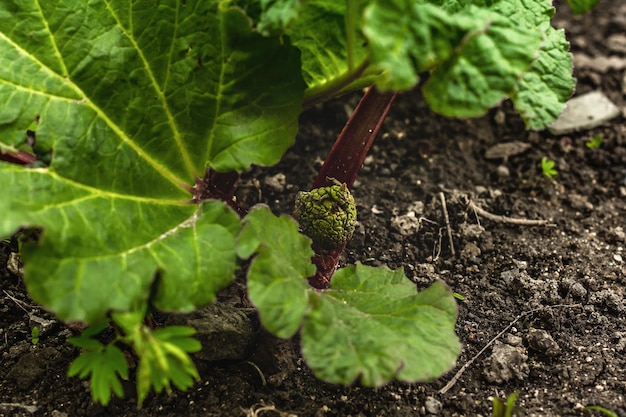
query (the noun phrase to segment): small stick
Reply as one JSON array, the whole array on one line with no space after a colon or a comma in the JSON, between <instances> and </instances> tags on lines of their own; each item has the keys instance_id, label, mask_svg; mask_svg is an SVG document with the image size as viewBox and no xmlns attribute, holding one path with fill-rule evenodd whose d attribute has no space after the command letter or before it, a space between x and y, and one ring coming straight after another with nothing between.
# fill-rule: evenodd
<instances>
[{"instance_id":1,"label":"small stick","mask_svg":"<svg viewBox=\"0 0 626 417\"><path fill-rule=\"evenodd\" d=\"M477 359L499 338L506 332L517 322L521 319L536 312L550 308L568 308L581 307L581 304L573 304L569 305L559 304L534 309L526 311L520 314L501 331L488 342L478 353L462 366L447 384L443 388L439 390L439 393L443 395L447 393L458 381L467 368Z\"/></svg>"},{"instance_id":2,"label":"small stick","mask_svg":"<svg viewBox=\"0 0 626 417\"><path fill-rule=\"evenodd\" d=\"M440 192L439 196L442 204L442 208L444 216L445 223L447 231L449 242L451 253L453 257L456 255L453 240L451 228L448 214L446 202L445 197L443 192Z\"/></svg>"},{"instance_id":3,"label":"small stick","mask_svg":"<svg viewBox=\"0 0 626 417\"><path fill-rule=\"evenodd\" d=\"M30 316L32 314L32 310L30 313L26 308L23 307L25 306L29 306L27 307L33 308L33 307L24 302L17 299L12 296L5 290L3 290L4 294L10 299L20 308Z\"/></svg>"},{"instance_id":4,"label":"small stick","mask_svg":"<svg viewBox=\"0 0 626 417\"><path fill-rule=\"evenodd\" d=\"M546 220L535 220L512 218L491 213L483 209L474 203L475 202L469 201L469 206L475 213L475 214L496 222L504 223L527 226L543 226L556 227L556 224L550 222Z\"/></svg>"}]
</instances>

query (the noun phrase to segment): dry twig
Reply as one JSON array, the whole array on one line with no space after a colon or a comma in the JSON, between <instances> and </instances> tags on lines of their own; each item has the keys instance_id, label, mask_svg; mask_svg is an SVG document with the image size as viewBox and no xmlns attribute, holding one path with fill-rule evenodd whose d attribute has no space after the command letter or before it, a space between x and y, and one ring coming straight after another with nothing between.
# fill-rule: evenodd
<instances>
[{"instance_id":1,"label":"dry twig","mask_svg":"<svg viewBox=\"0 0 626 417\"><path fill-rule=\"evenodd\" d=\"M445 223L448 236L451 253L454 258L455 255L455 249L454 247L452 234L446 202L445 197L443 192L440 192L439 196L441 201L444 218Z\"/></svg>"},{"instance_id":2,"label":"dry twig","mask_svg":"<svg viewBox=\"0 0 626 417\"><path fill-rule=\"evenodd\" d=\"M546 226L555 227L555 223L551 223L547 220L535 220L512 218L491 213L483 209L473 202L469 200L469 208L473 210L476 216L481 216L485 218L496 222L527 226Z\"/></svg>"}]
</instances>

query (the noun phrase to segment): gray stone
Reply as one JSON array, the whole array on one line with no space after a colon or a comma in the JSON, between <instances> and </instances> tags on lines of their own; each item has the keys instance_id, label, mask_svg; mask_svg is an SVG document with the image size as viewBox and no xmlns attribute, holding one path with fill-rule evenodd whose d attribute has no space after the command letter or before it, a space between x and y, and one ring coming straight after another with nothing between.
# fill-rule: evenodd
<instances>
[{"instance_id":1,"label":"gray stone","mask_svg":"<svg viewBox=\"0 0 626 417\"><path fill-rule=\"evenodd\" d=\"M496 343L491 354L484 362L485 367L483 372L486 379L490 382L499 384L515 378L521 380L527 379L529 372L529 367L527 363L528 357L524 346L513 346L506 344Z\"/></svg>"},{"instance_id":2,"label":"gray stone","mask_svg":"<svg viewBox=\"0 0 626 417\"><path fill-rule=\"evenodd\" d=\"M490 160L499 159L507 160L509 157L524 153L533 146L529 143L518 141L513 141L511 142L499 143L488 148L485 153L485 158Z\"/></svg>"},{"instance_id":3,"label":"gray stone","mask_svg":"<svg viewBox=\"0 0 626 417\"><path fill-rule=\"evenodd\" d=\"M551 133L557 135L561 135L578 131L587 130L600 125L605 122L616 117L620 114L619 108L613 103L599 90L570 99L566 104L566 108L557 119L548 128Z\"/></svg>"},{"instance_id":4,"label":"gray stone","mask_svg":"<svg viewBox=\"0 0 626 417\"><path fill-rule=\"evenodd\" d=\"M264 180L264 184L269 188L275 192L282 192L285 190L286 182L286 178L283 173L279 173L273 176L267 176Z\"/></svg>"},{"instance_id":5,"label":"gray stone","mask_svg":"<svg viewBox=\"0 0 626 417\"><path fill-rule=\"evenodd\" d=\"M428 414L433 415L437 415L441 413L442 409L442 403L438 400L433 397L428 397L426 398L425 405L425 409Z\"/></svg>"},{"instance_id":6,"label":"gray stone","mask_svg":"<svg viewBox=\"0 0 626 417\"><path fill-rule=\"evenodd\" d=\"M540 353L549 357L554 357L560 354L561 350L558 344L554 340L550 334L546 331L541 329L531 329L526 337L529 348L534 351Z\"/></svg>"},{"instance_id":7,"label":"gray stone","mask_svg":"<svg viewBox=\"0 0 626 417\"><path fill-rule=\"evenodd\" d=\"M416 215L415 211L411 211L406 214L398 216L393 217L391 220L391 228L395 231L399 233L403 236L409 236L417 233L420 229L421 225L421 221Z\"/></svg>"}]
</instances>

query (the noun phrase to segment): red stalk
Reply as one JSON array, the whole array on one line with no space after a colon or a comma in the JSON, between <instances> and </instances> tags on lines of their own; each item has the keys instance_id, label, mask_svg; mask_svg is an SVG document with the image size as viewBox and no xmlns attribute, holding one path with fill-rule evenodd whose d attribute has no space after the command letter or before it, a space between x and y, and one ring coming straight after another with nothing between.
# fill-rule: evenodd
<instances>
[{"instance_id":1,"label":"red stalk","mask_svg":"<svg viewBox=\"0 0 626 417\"><path fill-rule=\"evenodd\" d=\"M0 152L0 161L5 161L14 164L21 165L25 165L33 163L37 161L37 157L34 155L24 151L18 151L17 153L9 152L4 153Z\"/></svg>"},{"instance_id":2,"label":"red stalk","mask_svg":"<svg viewBox=\"0 0 626 417\"><path fill-rule=\"evenodd\" d=\"M397 95L395 92L380 93L375 87L370 87L362 98L341 132L323 164L313 185L313 189L329 185L326 178L333 178L346 185L351 189L365 158Z\"/></svg>"},{"instance_id":3,"label":"red stalk","mask_svg":"<svg viewBox=\"0 0 626 417\"><path fill-rule=\"evenodd\" d=\"M312 189L329 186L328 178L333 178L338 181L345 184L351 189L365 158L397 95L393 92L381 93L374 87L370 87L362 98L341 132L328 155L313 185ZM343 251L347 242L342 245L324 254L316 254L312 260L317 267L316 274L308 279L312 287L320 289L327 288L338 264L339 257Z\"/></svg>"}]
</instances>

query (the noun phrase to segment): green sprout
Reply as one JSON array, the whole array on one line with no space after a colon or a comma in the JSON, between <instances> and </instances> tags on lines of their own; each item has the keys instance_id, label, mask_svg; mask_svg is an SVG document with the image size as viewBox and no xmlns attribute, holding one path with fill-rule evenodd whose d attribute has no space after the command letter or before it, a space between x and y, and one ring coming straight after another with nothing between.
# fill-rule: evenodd
<instances>
[{"instance_id":1,"label":"green sprout","mask_svg":"<svg viewBox=\"0 0 626 417\"><path fill-rule=\"evenodd\" d=\"M592 149L598 148L602 145L603 141L603 137L599 135L595 135L592 139L586 142L585 144L587 148Z\"/></svg>"},{"instance_id":2,"label":"green sprout","mask_svg":"<svg viewBox=\"0 0 626 417\"><path fill-rule=\"evenodd\" d=\"M547 177L551 179L557 176L558 175L558 171L554 168L555 166L555 161L549 159L545 157L543 157L541 161L541 166L543 174Z\"/></svg>"},{"instance_id":3,"label":"green sprout","mask_svg":"<svg viewBox=\"0 0 626 417\"><path fill-rule=\"evenodd\" d=\"M596 405L589 405L584 408L584 410L589 411L598 411L605 415L609 417L617 417L617 414L603 407Z\"/></svg>"},{"instance_id":4,"label":"green sprout","mask_svg":"<svg viewBox=\"0 0 626 417\"><path fill-rule=\"evenodd\" d=\"M31 331L31 342L33 345L37 345L39 341L39 337L40 333L39 328L36 326L34 326Z\"/></svg>"},{"instance_id":5,"label":"green sprout","mask_svg":"<svg viewBox=\"0 0 626 417\"><path fill-rule=\"evenodd\" d=\"M493 410L492 417L511 417L517 414L520 410L515 404L516 401L519 394L518 392L514 392L507 398L506 403L494 396L493 403Z\"/></svg>"},{"instance_id":6,"label":"green sprout","mask_svg":"<svg viewBox=\"0 0 626 417\"><path fill-rule=\"evenodd\" d=\"M338 247L350 239L355 229L357 215L355 201L346 184L333 180L334 185L327 187L322 187L314 189L309 192L299 192L296 198L294 216L298 222L303 233L310 237L313 242L313 247L322 252L326 252Z\"/></svg>"}]
</instances>

